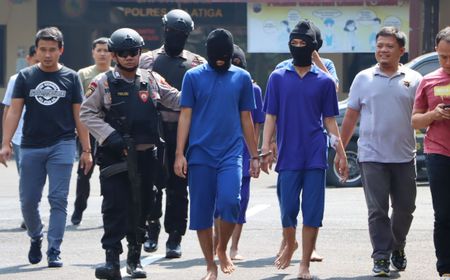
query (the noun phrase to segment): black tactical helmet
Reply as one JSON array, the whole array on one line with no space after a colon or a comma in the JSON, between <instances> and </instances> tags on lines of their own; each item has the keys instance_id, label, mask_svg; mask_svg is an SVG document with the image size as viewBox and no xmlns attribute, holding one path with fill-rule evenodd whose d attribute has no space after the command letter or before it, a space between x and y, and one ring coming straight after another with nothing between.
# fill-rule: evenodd
<instances>
[{"instance_id":1,"label":"black tactical helmet","mask_svg":"<svg viewBox=\"0 0 450 280\"><path fill-rule=\"evenodd\" d=\"M190 15L186 12L182 10L178 9L175 9L170 11L162 17L162 22L164 26L164 27L168 27L172 29L178 30L188 34L194 29L194 23Z\"/></svg>"},{"instance_id":2,"label":"black tactical helmet","mask_svg":"<svg viewBox=\"0 0 450 280\"><path fill-rule=\"evenodd\" d=\"M108 40L108 50L111 52L117 52L117 51L133 49L138 48L142 48L144 45L144 41L142 37L134 30L129 28L122 28L113 32Z\"/></svg>"}]
</instances>

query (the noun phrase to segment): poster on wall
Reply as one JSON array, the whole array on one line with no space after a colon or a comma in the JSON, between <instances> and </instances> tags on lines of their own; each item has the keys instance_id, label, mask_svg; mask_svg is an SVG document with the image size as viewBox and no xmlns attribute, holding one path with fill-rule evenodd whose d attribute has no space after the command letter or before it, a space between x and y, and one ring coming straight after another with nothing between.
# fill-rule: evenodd
<instances>
[{"instance_id":1,"label":"poster on wall","mask_svg":"<svg viewBox=\"0 0 450 280\"><path fill-rule=\"evenodd\" d=\"M289 34L300 19L309 19L320 28L323 40L322 53L366 53L375 51L375 35L382 26L395 26L408 34L409 26L409 3L392 6L302 6L298 4L279 5L256 3L247 3L248 53L288 53Z\"/></svg>"}]
</instances>

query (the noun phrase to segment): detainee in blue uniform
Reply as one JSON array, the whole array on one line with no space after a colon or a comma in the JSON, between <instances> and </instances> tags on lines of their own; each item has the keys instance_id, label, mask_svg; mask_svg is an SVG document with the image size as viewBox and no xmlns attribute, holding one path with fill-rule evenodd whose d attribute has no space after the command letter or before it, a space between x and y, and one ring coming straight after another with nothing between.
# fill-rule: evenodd
<instances>
[{"instance_id":1,"label":"detainee in blue uniform","mask_svg":"<svg viewBox=\"0 0 450 280\"><path fill-rule=\"evenodd\" d=\"M216 29L209 34L206 42L208 63L198 66L187 71L182 84L181 111L178 127L176 157L174 169L178 176L185 177L189 169L190 221L190 229L197 231L199 240L207 265L207 275L202 279L217 279L217 266L214 261L212 228L215 208L217 208L220 221L220 237L216 252L223 272L228 274L234 271L235 267L230 258L226 253L227 245L238 219L240 203L240 187L242 175L242 153L245 139L251 153L251 176L258 177L259 173L259 160L251 116L251 112L255 107L251 78L248 72L230 64L233 51L233 38L229 31L222 29ZM185 157L183 153L187 140L189 134L189 146Z\"/></svg>"},{"instance_id":2,"label":"detainee in blue uniform","mask_svg":"<svg viewBox=\"0 0 450 280\"><path fill-rule=\"evenodd\" d=\"M275 169L278 173L277 192L279 200L283 233L286 243L284 250L275 262L276 267L283 270L289 266L295 247L295 236L300 205L300 193L302 196L301 206L303 218L302 242L303 254L299 269L298 278L305 279L311 279L309 268L311 256L317 236L318 228L322 226L324 207L325 179L325 173L327 166L327 137L323 125L329 133L333 134L339 138L339 130L334 116L339 115L335 84L329 75L312 66L312 53L315 49L317 42L309 21L300 21L290 34L289 47L294 63L287 67L275 70L271 74L268 81L264 105L266 116L263 138L262 154L269 153L270 142L276 129L277 146L279 151L277 164ZM342 160L337 163L337 168L345 180L348 172L344 149L339 139L335 145L338 154L343 156ZM273 159L271 155L262 162L262 170L267 171Z\"/></svg>"},{"instance_id":3,"label":"detainee in blue uniform","mask_svg":"<svg viewBox=\"0 0 450 280\"><path fill-rule=\"evenodd\" d=\"M243 157L243 162L241 186L240 194L241 198L240 203L239 217L231 238L230 257L233 260L242 260L245 258L238 253L238 246L244 223L246 223L246 212L248 207L250 192L250 182L251 178L249 170L250 168L250 162L251 158L250 154L244 142ZM260 125L264 123L265 115L262 109L262 97L261 88L253 81L253 90L256 107L251 113L253 122L256 140L255 138L256 143L258 143L260 129ZM247 69L247 64L244 51L240 47L235 44L232 59L232 64L243 69ZM215 214L214 242L214 246L217 246L218 242L218 232L217 219L219 215L217 210Z\"/></svg>"},{"instance_id":4,"label":"detainee in blue uniform","mask_svg":"<svg viewBox=\"0 0 450 280\"><path fill-rule=\"evenodd\" d=\"M320 57L318 52L323 44L323 42L320 29L311 21L309 21L311 25L312 30L314 31L316 36L317 46L312 54L312 67L316 68L330 75L334 81L336 86L336 94L339 87L339 78L338 78L335 66L332 60L325 58ZM293 67L293 59L291 58L278 63L275 69L278 69L286 67ZM319 262L323 260L323 257L318 254L314 245L314 249L311 257L311 261L317 261ZM281 254L286 244L286 243L283 237L277 257ZM271 149L276 156L276 146L273 141Z\"/></svg>"}]
</instances>

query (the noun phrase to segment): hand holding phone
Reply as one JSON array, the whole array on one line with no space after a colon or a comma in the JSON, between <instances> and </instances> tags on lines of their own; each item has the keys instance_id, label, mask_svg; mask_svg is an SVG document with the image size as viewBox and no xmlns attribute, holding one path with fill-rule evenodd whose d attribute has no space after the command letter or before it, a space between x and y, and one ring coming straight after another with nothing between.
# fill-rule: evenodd
<instances>
[{"instance_id":1,"label":"hand holding phone","mask_svg":"<svg viewBox=\"0 0 450 280\"><path fill-rule=\"evenodd\" d=\"M446 104L441 108L446 109L450 109L450 104Z\"/></svg>"}]
</instances>

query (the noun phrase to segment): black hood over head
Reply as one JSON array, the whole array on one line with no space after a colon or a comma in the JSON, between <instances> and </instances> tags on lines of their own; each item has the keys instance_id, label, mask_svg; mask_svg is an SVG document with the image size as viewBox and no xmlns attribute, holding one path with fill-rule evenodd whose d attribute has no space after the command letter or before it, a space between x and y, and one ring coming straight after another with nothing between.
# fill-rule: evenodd
<instances>
[{"instance_id":1,"label":"black hood over head","mask_svg":"<svg viewBox=\"0 0 450 280\"><path fill-rule=\"evenodd\" d=\"M234 49L232 57L232 64L241 68L245 69L247 68L247 64L245 54L244 52L238 45L234 44Z\"/></svg>"},{"instance_id":2,"label":"black hood over head","mask_svg":"<svg viewBox=\"0 0 450 280\"><path fill-rule=\"evenodd\" d=\"M169 28L166 28L164 34L164 47L165 51L169 56L174 57L180 55L184 48L189 35L184 32L177 30Z\"/></svg>"},{"instance_id":3,"label":"black hood over head","mask_svg":"<svg viewBox=\"0 0 450 280\"><path fill-rule=\"evenodd\" d=\"M323 44L323 40L322 38L320 29L311 21L310 20L311 27L315 33L316 37L317 44L316 47L316 51L319 51Z\"/></svg>"},{"instance_id":4,"label":"black hood over head","mask_svg":"<svg viewBox=\"0 0 450 280\"><path fill-rule=\"evenodd\" d=\"M233 37L231 33L227 30L219 28L214 30L208 35L206 44L208 64L215 70L219 72L226 72L231 65L231 60L234 48L233 45ZM224 65L217 65L218 60L224 61Z\"/></svg>"},{"instance_id":5,"label":"black hood over head","mask_svg":"<svg viewBox=\"0 0 450 280\"><path fill-rule=\"evenodd\" d=\"M293 64L301 67L308 66L312 64L312 52L317 49L318 46L316 38L316 33L312 26L311 22L307 20L301 20L294 28L291 32L289 38L289 46L290 52L293 58ZM293 39L299 39L303 40L306 44L306 46L300 47L294 46L290 44Z\"/></svg>"}]
</instances>

